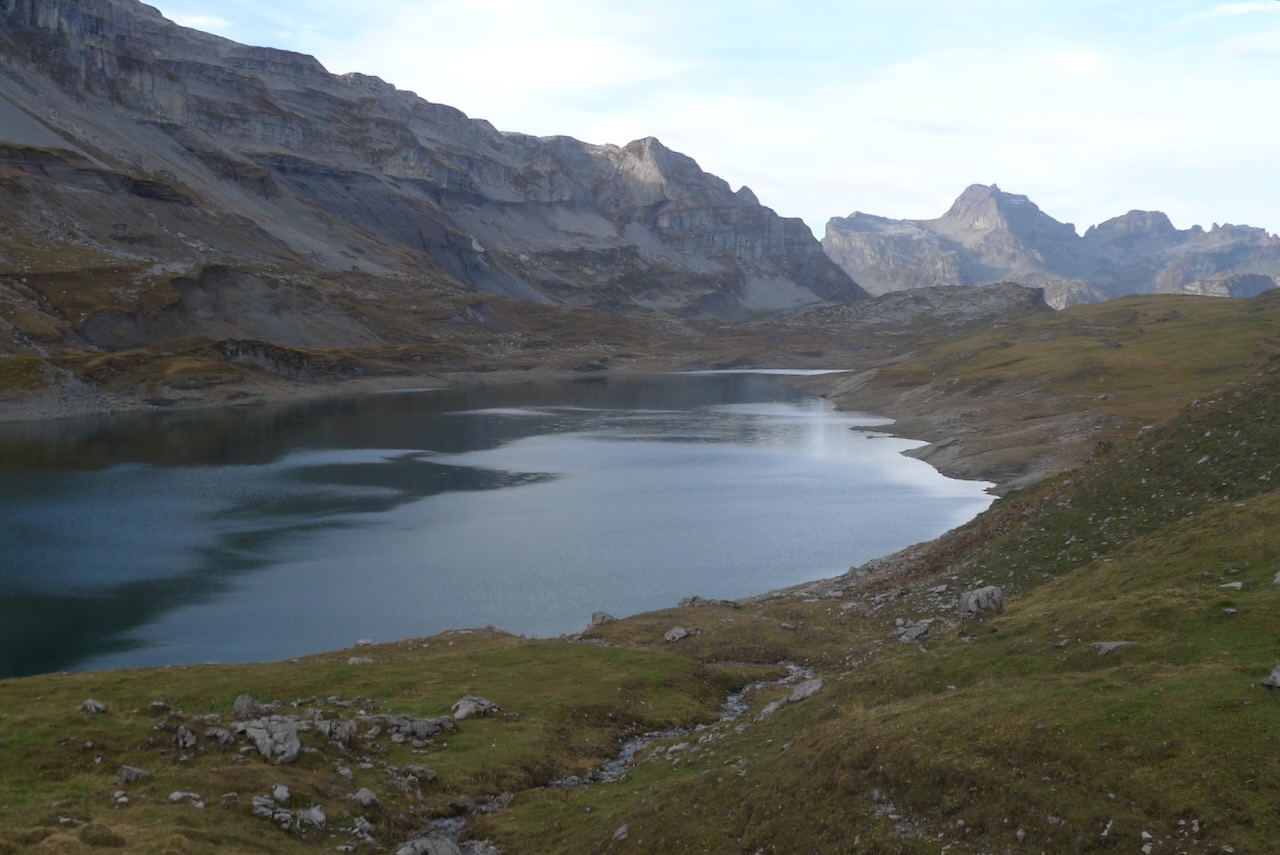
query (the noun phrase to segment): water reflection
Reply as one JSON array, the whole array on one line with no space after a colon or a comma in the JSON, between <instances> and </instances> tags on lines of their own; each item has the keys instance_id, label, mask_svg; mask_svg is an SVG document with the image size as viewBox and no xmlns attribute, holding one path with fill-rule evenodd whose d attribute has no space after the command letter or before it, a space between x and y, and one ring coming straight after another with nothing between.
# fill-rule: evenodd
<instances>
[{"instance_id":1,"label":"water reflection","mask_svg":"<svg viewBox=\"0 0 1280 855\"><path fill-rule=\"evenodd\" d=\"M608 379L368 397L216 411L147 414L0 427L0 677L79 667L276 658L343 645L367 634L390 638L485 622L540 635L573 630L596 608L627 612L668 604L689 593L735 596L820 575L940 531L987 504L978 487L943 480L924 465L900 457L901 440L869 456L852 418L758 376ZM893 536L857 532L857 495L875 489L880 510L905 519L873 523Z\"/></svg>"}]
</instances>

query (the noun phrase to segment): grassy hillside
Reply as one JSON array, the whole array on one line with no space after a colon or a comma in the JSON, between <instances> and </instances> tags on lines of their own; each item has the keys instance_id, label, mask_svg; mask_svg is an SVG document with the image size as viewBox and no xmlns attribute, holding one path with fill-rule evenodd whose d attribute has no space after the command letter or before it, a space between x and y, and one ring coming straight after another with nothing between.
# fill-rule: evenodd
<instances>
[{"instance_id":1,"label":"grassy hillside","mask_svg":"<svg viewBox=\"0 0 1280 855\"><path fill-rule=\"evenodd\" d=\"M1098 369L1122 405L1126 388L1145 405L1191 393L1198 400L1136 437L1101 443L1083 467L1005 496L968 526L863 573L743 604L706 603L605 623L577 639L529 641L490 632L457 633L261 666L200 667L39 677L0 683L0 852L232 852L374 851L357 839L361 828L386 849L426 833L435 818L466 817L462 841L489 840L506 852L1142 852L1269 852L1280 838L1280 695L1260 685L1280 659L1280 492L1280 363L1245 371L1272 346L1270 302L1203 304L1222 321L1155 320L1156 304L1139 300L1089 311L1118 313L1108 332L1122 347L1099 346ZM466 721L420 745L393 741L366 718L348 745L305 730L298 762L272 766L242 736L222 745L208 729L231 726L233 701L241 693L282 701L275 714L348 720L364 713L441 716L465 693L490 697L504 712ZM1041 360L1026 343L1047 331L1021 325L1014 345L953 357L956 374L1046 380L1085 395L1091 382L1063 365L1091 336ZM569 787L550 784L599 766L627 735L674 729L636 752L637 762L619 780ZM984 622L956 623L956 596L983 583L1003 586L1006 610ZM824 684L812 696L789 703L782 661L811 667ZM292 824L253 815L253 796L270 796L274 783L288 784ZM725 694L753 681L745 713L721 721ZM326 827L296 827L297 811L323 805ZM898 623L933 620L917 641L901 643ZM123 786L114 779L124 763L151 775ZM180 723L199 734L193 748L174 745ZM351 798L361 786L377 794L381 806L364 807ZM109 705L104 715L76 709L90 696ZM1051 348L1069 336L1061 325L1039 343ZM405 780L413 766L428 766L438 777ZM697 631L677 642L663 640L676 625ZM1017 364L998 366L995 351L1021 356ZM1187 324L1185 344L1164 331Z\"/></svg>"}]
</instances>

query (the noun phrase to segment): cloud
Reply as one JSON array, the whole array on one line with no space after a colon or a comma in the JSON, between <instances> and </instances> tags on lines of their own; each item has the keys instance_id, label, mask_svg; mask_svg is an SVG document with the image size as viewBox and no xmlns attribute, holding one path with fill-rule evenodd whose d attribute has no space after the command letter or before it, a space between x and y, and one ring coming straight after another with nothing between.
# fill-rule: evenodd
<instances>
[{"instance_id":1,"label":"cloud","mask_svg":"<svg viewBox=\"0 0 1280 855\"><path fill-rule=\"evenodd\" d=\"M1095 74L1102 69L1104 62L1103 58L1097 54L1087 52L1070 51L1059 54L1058 61L1061 68L1070 75L1079 76L1085 76Z\"/></svg>"},{"instance_id":2,"label":"cloud","mask_svg":"<svg viewBox=\"0 0 1280 855\"><path fill-rule=\"evenodd\" d=\"M1187 16L1184 20L1193 21L1229 17L1258 13L1280 13L1280 3L1275 0L1251 0L1251 2L1233 2L1220 4L1210 9Z\"/></svg>"}]
</instances>

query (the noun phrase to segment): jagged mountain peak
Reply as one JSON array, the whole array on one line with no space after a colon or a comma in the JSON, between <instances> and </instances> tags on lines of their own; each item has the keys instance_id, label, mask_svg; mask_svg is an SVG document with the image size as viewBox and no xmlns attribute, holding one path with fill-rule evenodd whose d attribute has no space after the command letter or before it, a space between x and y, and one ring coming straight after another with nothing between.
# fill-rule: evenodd
<instances>
[{"instance_id":1,"label":"jagged mountain peak","mask_svg":"<svg viewBox=\"0 0 1280 855\"><path fill-rule=\"evenodd\" d=\"M1162 211L1133 210L1092 227L1081 237L1072 224L1058 222L1024 196L1003 191L996 185L973 184L964 190L944 215L933 220L895 220L857 212L847 218L831 218L822 244L831 257L873 294L938 285L978 285L1005 279L1046 289L1047 302L1057 307L1135 293L1165 292L1248 296L1280 279L1280 239L1259 228L1216 224L1209 232L1198 226L1179 231Z\"/></svg>"},{"instance_id":2,"label":"jagged mountain peak","mask_svg":"<svg viewBox=\"0 0 1280 855\"><path fill-rule=\"evenodd\" d=\"M974 184L966 188L944 214L934 222L936 228L950 232L988 232L1002 229L1014 233L1030 233L1049 234L1057 237L1076 236L1074 224L1059 222L1046 214L1026 196L1002 191L997 184L986 185Z\"/></svg>"}]
</instances>

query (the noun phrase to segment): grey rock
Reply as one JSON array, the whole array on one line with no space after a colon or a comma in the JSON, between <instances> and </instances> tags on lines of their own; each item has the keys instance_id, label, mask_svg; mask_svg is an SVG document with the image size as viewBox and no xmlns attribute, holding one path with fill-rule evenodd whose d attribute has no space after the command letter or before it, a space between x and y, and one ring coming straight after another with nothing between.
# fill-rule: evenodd
<instances>
[{"instance_id":1,"label":"grey rock","mask_svg":"<svg viewBox=\"0 0 1280 855\"><path fill-rule=\"evenodd\" d=\"M227 745L231 743L233 739L232 733L225 728L219 727L211 727L206 729L204 738L212 740L222 745Z\"/></svg>"},{"instance_id":2,"label":"grey rock","mask_svg":"<svg viewBox=\"0 0 1280 855\"><path fill-rule=\"evenodd\" d=\"M438 776L434 771L426 767L418 765L405 765L402 770L405 774L417 779L420 782L430 782L436 780Z\"/></svg>"},{"instance_id":3,"label":"grey rock","mask_svg":"<svg viewBox=\"0 0 1280 855\"><path fill-rule=\"evenodd\" d=\"M376 664L375 660L369 657L349 657L347 661L347 665L367 665Z\"/></svg>"},{"instance_id":4,"label":"grey rock","mask_svg":"<svg viewBox=\"0 0 1280 855\"><path fill-rule=\"evenodd\" d=\"M197 745L198 739L196 732L188 726L184 724L178 726L173 737L173 741L176 747L180 749L188 749L193 748Z\"/></svg>"},{"instance_id":5,"label":"grey rock","mask_svg":"<svg viewBox=\"0 0 1280 855\"><path fill-rule=\"evenodd\" d=\"M321 830L325 828L327 820L326 814L322 805L315 805L298 811L296 815L296 823L298 828L312 827Z\"/></svg>"},{"instance_id":6,"label":"grey rock","mask_svg":"<svg viewBox=\"0 0 1280 855\"><path fill-rule=\"evenodd\" d=\"M917 621L904 621L897 629L895 633L897 640L903 643L914 643L928 634L933 619L924 619Z\"/></svg>"},{"instance_id":7,"label":"grey rock","mask_svg":"<svg viewBox=\"0 0 1280 855\"><path fill-rule=\"evenodd\" d=\"M132 766L126 765L122 765L116 775L115 780L117 785L123 785L136 782L150 777L151 773L142 769Z\"/></svg>"},{"instance_id":8,"label":"grey rock","mask_svg":"<svg viewBox=\"0 0 1280 855\"><path fill-rule=\"evenodd\" d=\"M674 643L682 640L686 638L690 635L690 631L684 627L679 626L669 629L664 635L665 642Z\"/></svg>"},{"instance_id":9,"label":"grey rock","mask_svg":"<svg viewBox=\"0 0 1280 855\"><path fill-rule=\"evenodd\" d=\"M380 806L380 802L376 794L366 787L361 787L350 797L363 807L367 808Z\"/></svg>"},{"instance_id":10,"label":"grey rock","mask_svg":"<svg viewBox=\"0 0 1280 855\"><path fill-rule=\"evenodd\" d=\"M595 627L617 620L614 616L606 612L601 611L597 611L592 613L590 626Z\"/></svg>"},{"instance_id":11,"label":"grey rock","mask_svg":"<svg viewBox=\"0 0 1280 855\"><path fill-rule=\"evenodd\" d=\"M245 721L270 715L274 711L271 706L260 704L250 694L240 694L235 700L232 707L232 717L238 721Z\"/></svg>"},{"instance_id":12,"label":"grey rock","mask_svg":"<svg viewBox=\"0 0 1280 855\"><path fill-rule=\"evenodd\" d=\"M1268 677L1263 681L1263 685L1270 689L1280 689L1280 665L1277 665Z\"/></svg>"},{"instance_id":13,"label":"grey rock","mask_svg":"<svg viewBox=\"0 0 1280 855\"><path fill-rule=\"evenodd\" d=\"M1107 655L1116 650L1129 645L1133 642L1123 641L1108 641L1104 642L1095 642L1089 646L1100 656Z\"/></svg>"},{"instance_id":14,"label":"grey rock","mask_svg":"<svg viewBox=\"0 0 1280 855\"><path fill-rule=\"evenodd\" d=\"M272 760L278 765L295 762L301 749L301 744L298 734L302 723L293 716L273 716L267 718L237 723L236 730L251 739L264 759Z\"/></svg>"},{"instance_id":15,"label":"grey rock","mask_svg":"<svg viewBox=\"0 0 1280 855\"><path fill-rule=\"evenodd\" d=\"M451 709L451 714L454 719L459 721L474 716L484 716L501 710L493 701L478 696L468 695L454 703Z\"/></svg>"},{"instance_id":16,"label":"grey rock","mask_svg":"<svg viewBox=\"0 0 1280 855\"><path fill-rule=\"evenodd\" d=\"M448 837L441 834L432 834L425 837L418 838L401 845L396 850L396 855L463 855L462 851L458 844Z\"/></svg>"},{"instance_id":17,"label":"grey rock","mask_svg":"<svg viewBox=\"0 0 1280 855\"><path fill-rule=\"evenodd\" d=\"M401 734L410 739L428 739L440 733L455 729L457 724L451 716L421 718L405 715L362 716L359 722L372 726L371 731L376 728L380 734L382 728L397 734Z\"/></svg>"},{"instance_id":18,"label":"grey rock","mask_svg":"<svg viewBox=\"0 0 1280 855\"><path fill-rule=\"evenodd\" d=\"M792 703L798 702L807 699L815 694L824 687L825 681L819 678L815 678L803 682L796 686L787 698L787 702Z\"/></svg>"},{"instance_id":19,"label":"grey rock","mask_svg":"<svg viewBox=\"0 0 1280 855\"><path fill-rule=\"evenodd\" d=\"M315 722L315 728L323 736L333 742L345 746L350 745L358 730L358 723L352 720L336 719L330 720L320 719Z\"/></svg>"},{"instance_id":20,"label":"grey rock","mask_svg":"<svg viewBox=\"0 0 1280 855\"><path fill-rule=\"evenodd\" d=\"M1046 301L1055 308L1130 294L1158 292L1247 297L1275 287L1280 269L1280 238L1247 226L1216 226L1208 232L1198 226L1179 231L1161 212L1133 211L1090 228L1080 237L1072 224L1058 222L1044 213L1025 196L1008 193L994 186L974 185L966 189L947 212L934 220L895 220L857 212L846 218L831 219L822 243L829 256L873 295L932 286L976 286L999 281L1044 288Z\"/></svg>"},{"instance_id":21,"label":"grey rock","mask_svg":"<svg viewBox=\"0 0 1280 855\"><path fill-rule=\"evenodd\" d=\"M272 793L272 797L275 802L282 804L286 804L291 800L292 796L291 789L286 785L278 783L273 785Z\"/></svg>"},{"instance_id":22,"label":"grey rock","mask_svg":"<svg viewBox=\"0 0 1280 855\"><path fill-rule=\"evenodd\" d=\"M80 706L78 710L92 714L103 714L107 712L108 708L106 704L94 699L86 699Z\"/></svg>"},{"instance_id":23,"label":"grey rock","mask_svg":"<svg viewBox=\"0 0 1280 855\"><path fill-rule=\"evenodd\" d=\"M1243 582L1233 582L1222 584L1218 586L1221 589L1239 591L1243 589Z\"/></svg>"},{"instance_id":24,"label":"grey rock","mask_svg":"<svg viewBox=\"0 0 1280 855\"><path fill-rule=\"evenodd\" d=\"M959 606L961 620L969 620L978 619L989 613L1003 613L1004 603L1003 590L997 586L990 585L964 592L960 597Z\"/></svg>"},{"instance_id":25,"label":"grey rock","mask_svg":"<svg viewBox=\"0 0 1280 855\"><path fill-rule=\"evenodd\" d=\"M618 827L612 836L612 841L623 841L627 839L629 835L629 825L624 823L624 824Z\"/></svg>"},{"instance_id":26,"label":"grey rock","mask_svg":"<svg viewBox=\"0 0 1280 855\"><path fill-rule=\"evenodd\" d=\"M185 800L189 800L193 802L202 802L202 797L196 793L184 791L173 791L168 796L168 802L175 803Z\"/></svg>"},{"instance_id":27,"label":"grey rock","mask_svg":"<svg viewBox=\"0 0 1280 855\"><path fill-rule=\"evenodd\" d=\"M262 796L256 796L252 798L251 807L252 815L269 819L273 817L277 809L275 802L270 797Z\"/></svg>"}]
</instances>

